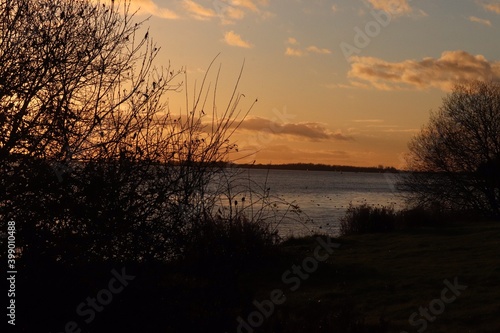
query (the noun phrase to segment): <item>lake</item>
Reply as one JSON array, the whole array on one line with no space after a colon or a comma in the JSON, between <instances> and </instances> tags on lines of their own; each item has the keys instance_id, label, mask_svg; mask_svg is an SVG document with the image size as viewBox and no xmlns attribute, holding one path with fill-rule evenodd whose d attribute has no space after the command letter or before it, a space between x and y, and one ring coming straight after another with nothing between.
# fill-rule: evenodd
<instances>
[{"instance_id":1,"label":"lake","mask_svg":"<svg viewBox=\"0 0 500 333\"><path fill-rule=\"evenodd\" d=\"M297 205L303 213L300 221L294 218L294 214L288 213L288 218L274 222L280 234L284 236L295 235L304 235L316 232L326 232L334 235L338 234L339 226L339 218L344 215L349 204L360 205L364 203L374 206L382 206L393 205L396 209L404 206L403 200L395 188L395 181L396 174L382 173L364 173L321 171L287 170L244 169L238 177L242 184L251 183L252 189L258 193L260 188L268 190L270 196L277 200L275 209L279 210L279 214L283 215L287 208L283 201ZM245 202L241 203L240 199L239 207L244 206ZM238 196L243 198L245 192Z\"/></svg>"}]
</instances>

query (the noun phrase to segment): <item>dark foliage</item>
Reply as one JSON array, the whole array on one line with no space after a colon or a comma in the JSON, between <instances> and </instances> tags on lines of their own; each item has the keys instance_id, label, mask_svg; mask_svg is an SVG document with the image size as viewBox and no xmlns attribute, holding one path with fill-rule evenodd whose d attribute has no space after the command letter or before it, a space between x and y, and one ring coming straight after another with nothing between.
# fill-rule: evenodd
<instances>
[{"instance_id":1,"label":"dark foliage","mask_svg":"<svg viewBox=\"0 0 500 333\"><path fill-rule=\"evenodd\" d=\"M340 219L340 233L343 235L370 233L387 232L394 230L396 223L396 214L393 207L373 207L366 204L356 207L351 204L348 208L345 216Z\"/></svg>"},{"instance_id":2,"label":"dark foliage","mask_svg":"<svg viewBox=\"0 0 500 333\"><path fill-rule=\"evenodd\" d=\"M371 233L384 233L396 230L409 230L417 228L430 227L440 227L465 222L481 220L481 215L474 211L468 210L452 211L437 205L431 206L419 206L411 208L407 208L397 211L392 207L375 207L364 204L360 206L350 205L344 217L341 218L340 225L340 233L343 235L366 234Z\"/></svg>"},{"instance_id":3,"label":"dark foliage","mask_svg":"<svg viewBox=\"0 0 500 333\"><path fill-rule=\"evenodd\" d=\"M427 206L438 205L454 210L473 210L493 218L500 218L500 102L500 85L495 82L486 82L475 81L457 85L452 92L445 98L439 111L432 115L429 123L409 144L408 168L410 172L402 177L400 186L408 195L408 201L413 205Z\"/></svg>"}]
</instances>

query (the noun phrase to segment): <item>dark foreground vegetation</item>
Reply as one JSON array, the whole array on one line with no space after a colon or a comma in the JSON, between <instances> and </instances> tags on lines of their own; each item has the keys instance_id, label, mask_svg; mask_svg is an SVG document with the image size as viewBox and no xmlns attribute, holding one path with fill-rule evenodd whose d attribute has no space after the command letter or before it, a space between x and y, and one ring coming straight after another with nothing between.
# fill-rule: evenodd
<instances>
[{"instance_id":1,"label":"dark foreground vegetation","mask_svg":"<svg viewBox=\"0 0 500 333\"><path fill-rule=\"evenodd\" d=\"M69 266L41 261L20 269L18 322L23 332L63 332L72 320L85 332L238 332L238 316L248 322L248 316L257 310L253 302L263 303L274 289L283 289L287 301L276 306L255 332L416 332L424 326L421 315L414 317L413 326L409 322L410 316L441 296L445 279L468 287L432 321L427 320L428 332L499 332L500 294L496 284L500 278L500 270L498 262L500 225L490 222L454 223L440 227L419 227L382 234L377 233L344 237L334 240L341 245L305 279L300 279L300 286L292 292L297 281L283 279L283 274L295 265L301 266L305 258L313 257L318 244L316 237L291 239L275 247L264 242L255 242L256 233L241 221L226 229L217 243L213 244L213 235L200 236L194 256L164 264L140 264L122 261ZM103 291L114 276L112 270L122 273L122 268L130 279L125 287L108 301ZM97 311L92 308L88 297L107 302ZM252 243L241 243L245 238Z\"/></svg>"},{"instance_id":2,"label":"dark foreground vegetation","mask_svg":"<svg viewBox=\"0 0 500 333\"><path fill-rule=\"evenodd\" d=\"M461 221L484 220L484 216L476 211L468 210L452 211L439 206L435 206L428 208L420 206L398 210L395 210L393 206L372 206L365 204L358 206L354 206L351 204L347 209L345 216L340 219L340 234L344 236L377 233L385 233L397 230L404 230L421 227L441 227Z\"/></svg>"},{"instance_id":3,"label":"dark foreground vegetation","mask_svg":"<svg viewBox=\"0 0 500 333\"><path fill-rule=\"evenodd\" d=\"M452 210L472 210L480 212L494 219L500 220L500 86L499 82L472 81L456 85L451 93L443 99L443 103L437 111L432 113L429 123L409 143L410 152L407 157L407 168L412 171L404 179L401 188L411 193L410 200L413 204L431 206L438 204Z\"/></svg>"}]
</instances>

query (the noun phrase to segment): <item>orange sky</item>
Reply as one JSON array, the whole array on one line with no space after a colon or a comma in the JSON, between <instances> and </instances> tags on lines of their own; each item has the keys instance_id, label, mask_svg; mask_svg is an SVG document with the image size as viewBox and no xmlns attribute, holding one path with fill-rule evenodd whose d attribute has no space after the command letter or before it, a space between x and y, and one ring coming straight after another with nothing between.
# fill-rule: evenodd
<instances>
[{"instance_id":1,"label":"orange sky","mask_svg":"<svg viewBox=\"0 0 500 333\"><path fill-rule=\"evenodd\" d=\"M454 82L466 79L500 79L500 49L498 43L500 20L500 1L496 0L412 0L139 0L132 3L141 9L141 13L152 16L146 24L150 27L153 39L162 47L158 65L171 64L174 68L187 67L190 83L201 78L211 60L220 52L216 65L222 64L219 104L223 105L244 61L245 67L239 91L246 96L241 105L245 110L257 97L259 101L234 137L242 153L250 155L246 161L261 163L303 162L365 166L385 165L403 167L401 157L407 150L407 142L428 121L430 110L436 110ZM171 94L170 101L173 111L183 106L183 94Z\"/></svg>"}]
</instances>

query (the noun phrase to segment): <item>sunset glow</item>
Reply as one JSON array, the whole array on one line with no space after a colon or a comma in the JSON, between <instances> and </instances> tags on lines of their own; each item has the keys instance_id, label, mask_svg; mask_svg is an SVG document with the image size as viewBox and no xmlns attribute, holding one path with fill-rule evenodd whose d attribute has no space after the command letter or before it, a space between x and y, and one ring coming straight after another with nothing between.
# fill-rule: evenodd
<instances>
[{"instance_id":1,"label":"sunset glow","mask_svg":"<svg viewBox=\"0 0 500 333\"><path fill-rule=\"evenodd\" d=\"M222 64L218 102L223 106L244 61L245 67L238 92L246 94L241 103L242 110L259 100L234 137L245 162L270 163L289 163L296 162L367 166L383 165L401 167L409 139L428 121L430 112L439 108L442 99L457 81L472 79L500 80L500 50L497 46L500 21L500 1L364 0L306 1L260 0L142 0L132 2L134 10L139 8L139 18L152 17L144 24L150 27L151 36L161 48L157 66L187 67L191 92L195 81L199 83L210 61L218 54L216 65ZM169 97L171 110L178 110L184 106L184 94L173 93Z\"/></svg>"}]
</instances>

